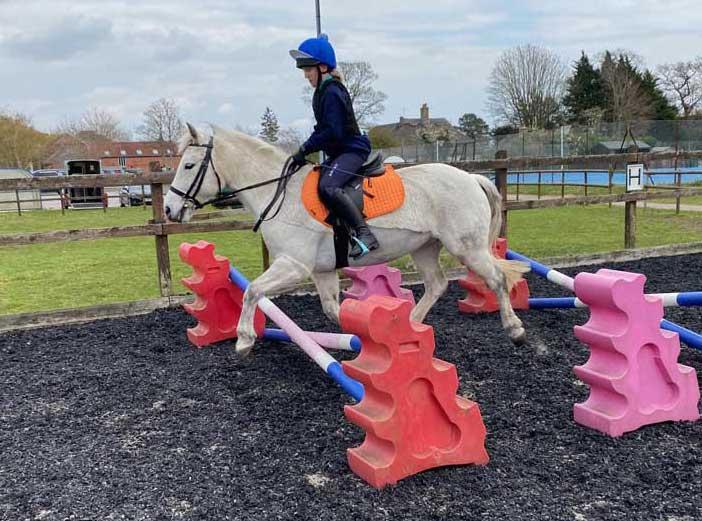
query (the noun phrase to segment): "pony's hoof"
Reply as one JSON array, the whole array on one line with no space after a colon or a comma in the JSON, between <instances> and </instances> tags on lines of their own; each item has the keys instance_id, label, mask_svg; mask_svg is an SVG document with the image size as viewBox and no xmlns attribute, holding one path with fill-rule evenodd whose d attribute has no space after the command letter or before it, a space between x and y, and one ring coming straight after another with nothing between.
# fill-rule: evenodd
<instances>
[{"instance_id":1,"label":"pony's hoof","mask_svg":"<svg viewBox=\"0 0 702 521\"><path fill-rule=\"evenodd\" d=\"M520 327L514 332L516 333L509 335L514 345L518 347L521 347L528 344L528 341L525 329Z\"/></svg>"},{"instance_id":2,"label":"pony's hoof","mask_svg":"<svg viewBox=\"0 0 702 521\"><path fill-rule=\"evenodd\" d=\"M235 352L239 358L246 358L252 353L253 344L244 344L240 341L237 341L235 348Z\"/></svg>"}]
</instances>

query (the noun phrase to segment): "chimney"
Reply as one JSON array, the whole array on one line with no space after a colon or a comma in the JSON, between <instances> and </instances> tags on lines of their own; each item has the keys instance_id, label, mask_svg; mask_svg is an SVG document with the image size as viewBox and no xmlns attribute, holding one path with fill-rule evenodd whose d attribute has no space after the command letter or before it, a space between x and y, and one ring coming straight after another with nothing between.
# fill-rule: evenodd
<instances>
[{"instance_id":1,"label":"chimney","mask_svg":"<svg viewBox=\"0 0 702 521\"><path fill-rule=\"evenodd\" d=\"M427 103L425 103L421 106L420 111L421 126L428 126L429 124L429 109Z\"/></svg>"}]
</instances>

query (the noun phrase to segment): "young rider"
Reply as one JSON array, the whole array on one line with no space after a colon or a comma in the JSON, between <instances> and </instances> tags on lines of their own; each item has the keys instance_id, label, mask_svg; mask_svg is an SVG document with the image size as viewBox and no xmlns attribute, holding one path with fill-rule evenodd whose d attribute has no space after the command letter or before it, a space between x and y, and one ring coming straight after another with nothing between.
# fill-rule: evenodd
<instances>
[{"instance_id":1,"label":"young rider","mask_svg":"<svg viewBox=\"0 0 702 521\"><path fill-rule=\"evenodd\" d=\"M380 245L368 227L362 213L342 188L355 178L355 174L368 158L371 148L369 139L359 131L350 96L338 73L335 52L326 35L304 40L296 50L291 50L290 55L295 59L297 67L303 70L305 77L314 89L313 110L316 122L313 133L293 156L294 162L300 166L305 165L305 156L321 150L327 157L321 167L318 189L320 199L334 215L343 220L352 231L353 247L349 254L353 258L359 258Z\"/></svg>"}]
</instances>

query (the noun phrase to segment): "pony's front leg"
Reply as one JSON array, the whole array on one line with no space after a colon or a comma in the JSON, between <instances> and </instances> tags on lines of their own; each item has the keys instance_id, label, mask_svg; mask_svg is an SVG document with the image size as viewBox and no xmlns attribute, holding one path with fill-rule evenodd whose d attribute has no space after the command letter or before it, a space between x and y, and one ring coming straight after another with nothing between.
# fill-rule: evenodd
<instances>
[{"instance_id":1,"label":"pony's front leg","mask_svg":"<svg viewBox=\"0 0 702 521\"><path fill-rule=\"evenodd\" d=\"M283 291L301 282L310 275L310 271L304 264L287 256L281 256L276 258L268 269L256 279L250 283L244 295L241 315L237 329L236 353L243 357L249 354L256 340L256 335L254 327L254 317L256 306L259 300L267 294Z\"/></svg>"},{"instance_id":2,"label":"pony's front leg","mask_svg":"<svg viewBox=\"0 0 702 521\"><path fill-rule=\"evenodd\" d=\"M335 323L339 325L339 314L340 310L339 299L339 279L337 270L326 272L316 272L312 273L312 278L317 290L323 310L326 316Z\"/></svg>"}]
</instances>

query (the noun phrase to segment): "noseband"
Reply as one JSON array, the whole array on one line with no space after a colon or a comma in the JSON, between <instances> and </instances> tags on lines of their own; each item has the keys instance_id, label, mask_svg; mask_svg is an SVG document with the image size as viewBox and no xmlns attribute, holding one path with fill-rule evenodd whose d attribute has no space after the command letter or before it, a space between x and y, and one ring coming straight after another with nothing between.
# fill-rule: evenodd
<instances>
[{"instance_id":1,"label":"noseband","mask_svg":"<svg viewBox=\"0 0 702 521\"><path fill-rule=\"evenodd\" d=\"M222 184L221 179L215 167L212 159L213 145L213 138L212 136L207 144L191 144L190 147L202 147L206 149L205 155L200 164L200 167L190 186L185 193L171 185L169 190L184 199L186 205L191 203L197 210L211 202L222 199ZM197 198L202 186L208 169L210 164L217 180L218 186L217 195L215 199L203 203L199 202Z\"/></svg>"}]
</instances>

